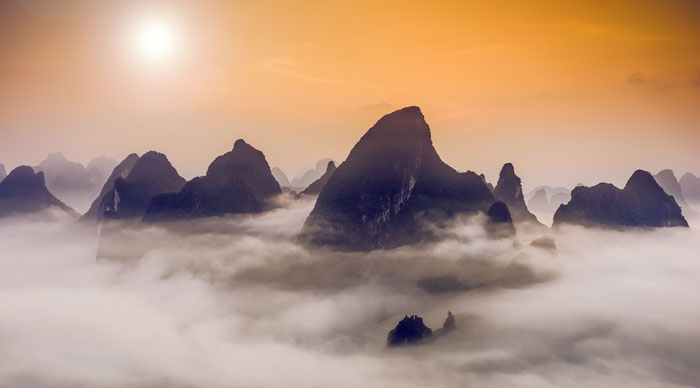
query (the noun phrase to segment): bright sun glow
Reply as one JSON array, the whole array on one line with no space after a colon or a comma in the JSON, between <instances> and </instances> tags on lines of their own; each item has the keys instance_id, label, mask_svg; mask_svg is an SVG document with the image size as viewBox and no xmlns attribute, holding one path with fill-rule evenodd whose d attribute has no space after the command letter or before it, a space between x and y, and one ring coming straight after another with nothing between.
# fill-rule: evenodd
<instances>
[{"instance_id":1,"label":"bright sun glow","mask_svg":"<svg viewBox=\"0 0 700 388\"><path fill-rule=\"evenodd\" d=\"M138 21L132 28L130 35L130 45L138 57L149 62L156 62L161 63L173 60L179 48L179 37L178 31L174 22L163 17L158 17L152 16Z\"/></svg>"}]
</instances>

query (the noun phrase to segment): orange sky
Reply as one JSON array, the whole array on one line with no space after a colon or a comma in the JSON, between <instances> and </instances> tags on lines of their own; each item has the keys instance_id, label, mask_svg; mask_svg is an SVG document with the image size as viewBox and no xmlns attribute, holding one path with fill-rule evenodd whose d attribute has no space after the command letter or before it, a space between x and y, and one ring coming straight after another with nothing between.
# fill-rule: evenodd
<instances>
[{"instance_id":1,"label":"orange sky","mask_svg":"<svg viewBox=\"0 0 700 388\"><path fill-rule=\"evenodd\" d=\"M688 170L700 175L700 7L697 1L586 1L402 2L350 1L181 1L67 0L59 3L45 0L0 0L0 164L36 164L49 152L62 150L69 158L84 162L102 153L120 159L128 153L154 149L165 153L186 178L202 174L214 157L230 149L240 136L264 152L272 166L281 166L289 175L325 156L343 160L356 141L381 115L407 105L420 105L432 129L434 142L443 159L457 169L484 172L493 182L502 163L512 161L527 187L547 183L555 185L591 184L603 180L621 185L634 169L674 168L679 176ZM138 59L125 41L137 19L156 13L177 26L177 54L165 62L147 63Z\"/></svg>"}]
</instances>

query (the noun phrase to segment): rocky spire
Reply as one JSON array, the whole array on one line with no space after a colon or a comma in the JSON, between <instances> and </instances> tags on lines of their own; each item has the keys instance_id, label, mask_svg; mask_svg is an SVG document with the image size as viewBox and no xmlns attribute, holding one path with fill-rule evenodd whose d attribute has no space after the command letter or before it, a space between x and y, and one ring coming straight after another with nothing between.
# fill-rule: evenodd
<instances>
[{"instance_id":1,"label":"rocky spire","mask_svg":"<svg viewBox=\"0 0 700 388\"><path fill-rule=\"evenodd\" d=\"M514 222L519 223L523 222L538 223L537 218L528 210L524 200L523 189L522 191L521 180L515 173L512 163L506 163L502 168L494 193L496 199L505 203L510 211Z\"/></svg>"}]
</instances>

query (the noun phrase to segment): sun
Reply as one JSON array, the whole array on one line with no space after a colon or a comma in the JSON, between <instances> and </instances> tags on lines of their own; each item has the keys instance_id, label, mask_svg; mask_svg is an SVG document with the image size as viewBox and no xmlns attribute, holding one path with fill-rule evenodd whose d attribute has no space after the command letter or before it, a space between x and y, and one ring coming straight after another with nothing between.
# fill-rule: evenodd
<instances>
[{"instance_id":1,"label":"sun","mask_svg":"<svg viewBox=\"0 0 700 388\"><path fill-rule=\"evenodd\" d=\"M174 60L177 55L180 48L181 39L180 34L175 21L168 18L163 15L149 15L140 18L130 27L129 36L129 45L136 57L149 63L166 63Z\"/></svg>"}]
</instances>

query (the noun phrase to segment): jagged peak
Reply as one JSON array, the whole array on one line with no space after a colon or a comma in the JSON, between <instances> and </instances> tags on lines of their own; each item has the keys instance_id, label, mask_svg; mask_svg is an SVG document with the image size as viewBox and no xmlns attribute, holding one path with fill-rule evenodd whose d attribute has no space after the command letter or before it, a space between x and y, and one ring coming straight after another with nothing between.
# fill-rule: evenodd
<instances>
[{"instance_id":1,"label":"jagged peak","mask_svg":"<svg viewBox=\"0 0 700 388\"><path fill-rule=\"evenodd\" d=\"M326 172L333 171L336 169L336 166L334 162L333 161L329 161L327 165Z\"/></svg>"}]
</instances>

